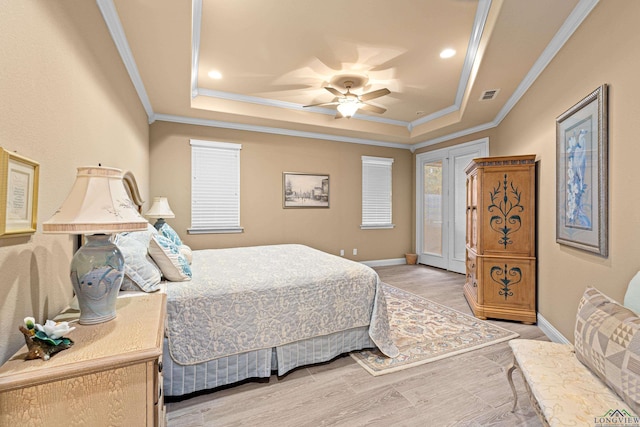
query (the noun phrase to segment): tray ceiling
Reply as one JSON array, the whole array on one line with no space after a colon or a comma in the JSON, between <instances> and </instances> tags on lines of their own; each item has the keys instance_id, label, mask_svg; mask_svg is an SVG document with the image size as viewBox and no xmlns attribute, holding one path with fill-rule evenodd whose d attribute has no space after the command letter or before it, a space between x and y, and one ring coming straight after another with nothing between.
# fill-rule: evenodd
<instances>
[{"instance_id":1,"label":"tray ceiling","mask_svg":"<svg viewBox=\"0 0 640 427\"><path fill-rule=\"evenodd\" d=\"M245 0L239 1L217 0L97 0L102 12L151 121L162 120L343 141L414 148L496 126L521 97L550 60L596 4L598 0L348 0ZM309 104L331 102L336 97L323 88L329 85L342 92L347 78L356 81L356 95L386 87L392 93L369 102L386 109L383 115L360 110L354 117L335 119L335 107L303 107ZM443 59L439 54L447 48L456 50L454 57ZM486 91L495 91L493 99L483 100ZM215 70L223 76L217 80L208 73Z\"/></svg>"}]
</instances>

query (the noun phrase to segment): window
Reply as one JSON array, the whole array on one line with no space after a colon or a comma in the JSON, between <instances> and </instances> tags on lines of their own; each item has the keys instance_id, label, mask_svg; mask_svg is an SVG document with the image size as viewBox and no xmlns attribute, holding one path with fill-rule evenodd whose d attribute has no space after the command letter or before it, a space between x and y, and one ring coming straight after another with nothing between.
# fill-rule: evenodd
<instances>
[{"instance_id":1,"label":"window","mask_svg":"<svg viewBox=\"0 0 640 427\"><path fill-rule=\"evenodd\" d=\"M240 226L240 144L194 140L190 140L192 173L191 198L191 228L187 231L191 234L212 233L235 233L244 231Z\"/></svg>"},{"instance_id":2,"label":"window","mask_svg":"<svg viewBox=\"0 0 640 427\"><path fill-rule=\"evenodd\" d=\"M362 156L362 222L361 229L393 228L392 217L392 165L394 160L391 158L386 158Z\"/></svg>"}]
</instances>

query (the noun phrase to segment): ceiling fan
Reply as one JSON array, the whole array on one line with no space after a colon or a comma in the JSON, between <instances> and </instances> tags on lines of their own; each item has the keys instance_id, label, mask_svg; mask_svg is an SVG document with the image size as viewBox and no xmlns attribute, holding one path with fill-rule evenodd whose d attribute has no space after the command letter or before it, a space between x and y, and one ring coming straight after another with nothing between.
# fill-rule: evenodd
<instances>
[{"instance_id":1,"label":"ceiling fan","mask_svg":"<svg viewBox=\"0 0 640 427\"><path fill-rule=\"evenodd\" d=\"M354 82L350 80L344 80L345 94L332 87L328 86L323 88L337 97L333 101L308 105L303 107L324 106L337 106L337 113L335 118L351 118L356 112L359 109L380 114L384 113L387 109L365 102L391 93L389 89L385 88L373 91L360 95L349 92L354 86Z\"/></svg>"}]
</instances>

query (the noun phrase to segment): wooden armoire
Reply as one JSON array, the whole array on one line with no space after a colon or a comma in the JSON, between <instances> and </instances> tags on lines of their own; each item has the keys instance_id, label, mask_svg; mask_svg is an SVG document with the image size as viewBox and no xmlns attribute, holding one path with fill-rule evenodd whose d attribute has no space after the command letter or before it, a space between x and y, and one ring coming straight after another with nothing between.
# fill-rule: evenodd
<instances>
[{"instance_id":1,"label":"wooden armoire","mask_svg":"<svg viewBox=\"0 0 640 427\"><path fill-rule=\"evenodd\" d=\"M475 316L482 319L493 318L519 321L530 324L536 323L536 312L535 177L535 155L476 158L464 169L467 175L466 226L466 278L464 294Z\"/></svg>"}]
</instances>

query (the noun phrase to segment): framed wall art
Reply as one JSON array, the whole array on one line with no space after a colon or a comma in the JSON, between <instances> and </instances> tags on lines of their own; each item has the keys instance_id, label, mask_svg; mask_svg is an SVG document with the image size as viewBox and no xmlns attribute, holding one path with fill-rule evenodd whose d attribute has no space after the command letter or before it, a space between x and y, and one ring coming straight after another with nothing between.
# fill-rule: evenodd
<instances>
[{"instance_id":1,"label":"framed wall art","mask_svg":"<svg viewBox=\"0 0 640 427\"><path fill-rule=\"evenodd\" d=\"M602 85L557 118L556 123L557 166L556 175L557 216L556 221L556 239L558 243L578 248L598 254L604 257L608 256L608 134L607 85Z\"/></svg>"},{"instance_id":2,"label":"framed wall art","mask_svg":"<svg viewBox=\"0 0 640 427\"><path fill-rule=\"evenodd\" d=\"M9 237L35 233L37 226L37 211L39 168L39 163L0 147L0 237Z\"/></svg>"},{"instance_id":3,"label":"framed wall art","mask_svg":"<svg viewBox=\"0 0 640 427\"><path fill-rule=\"evenodd\" d=\"M329 175L322 174L283 172L283 208L329 208Z\"/></svg>"}]
</instances>

